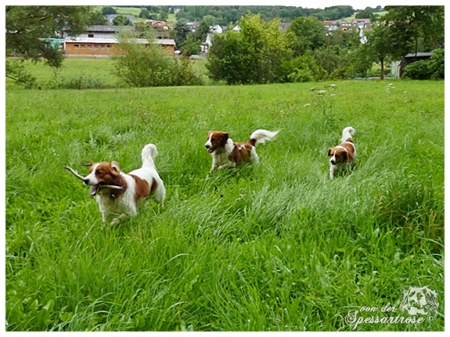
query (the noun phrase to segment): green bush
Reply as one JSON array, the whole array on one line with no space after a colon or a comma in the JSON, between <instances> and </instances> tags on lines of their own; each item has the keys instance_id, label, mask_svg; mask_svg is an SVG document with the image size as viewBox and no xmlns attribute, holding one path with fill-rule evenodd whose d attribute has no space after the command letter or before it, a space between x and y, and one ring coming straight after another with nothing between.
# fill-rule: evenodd
<instances>
[{"instance_id":1,"label":"green bush","mask_svg":"<svg viewBox=\"0 0 450 337\"><path fill-rule=\"evenodd\" d=\"M436 79L444 79L445 71L445 65L444 67L445 60L444 49L437 49L433 51L433 54L430 60L429 68L431 72L431 78Z\"/></svg>"},{"instance_id":2,"label":"green bush","mask_svg":"<svg viewBox=\"0 0 450 337\"><path fill-rule=\"evenodd\" d=\"M410 79L421 80L429 79L431 78L432 72L429 65L430 65L430 61L421 60L410 64L406 66L404 72L404 76L410 78Z\"/></svg>"},{"instance_id":3,"label":"green bush","mask_svg":"<svg viewBox=\"0 0 450 337\"><path fill-rule=\"evenodd\" d=\"M166 51L158 45L154 44L145 45L134 42L133 38L126 37L121 37L121 42L119 46L123 53L114 57L115 63L115 68L114 73L128 85L136 87L170 86L197 85L201 83L201 79L196 76L189 62L180 62L176 59L167 55ZM152 37L147 38L150 41Z\"/></svg>"},{"instance_id":4,"label":"green bush","mask_svg":"<svg viewBox=\"0 0 450 337\"><path fill-rule=\"evenodd\" d=\"M297 83L304 82L317 81L322 79L325 75L325 71L318 66L316 62L312 56L304 55L295 58L289 61L284 64L285 71L288 75L287 76L288 81Z\"/></svg>"}]
</instances>

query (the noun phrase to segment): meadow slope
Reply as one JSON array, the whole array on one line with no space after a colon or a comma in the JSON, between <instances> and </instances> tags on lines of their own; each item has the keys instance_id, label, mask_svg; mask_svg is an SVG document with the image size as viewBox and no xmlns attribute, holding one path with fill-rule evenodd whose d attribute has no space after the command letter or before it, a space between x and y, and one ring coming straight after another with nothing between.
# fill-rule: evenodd
<instances>
[{"instance_id":1,"label":"meadow slope","mask_svg":"<svg viewBox=\"0 0 450 337\"><path fill-rule=\"evenodd\" d=\"M91 90L8 90L6 96L6 327L10 331L163 331L184 330L207 331L443 331L444 319L444 82L424 81L351 81L341 82L272 85ZM88 195L88 188L63 168L66 164L86 175L85 162L117 160L125 172L140 166L141 147L150 142L158 146L156 164L168 191L163 209L150 199L145 201L138 215L113 228L103 224L95 200ZM244 141L258 128L281 131L273 142L257 146L261 164L208 174L212 161L204 146L208 130L226 130L234 141ZM330 181L327 150L339 142L343 128L351 124L357 131L354 137L359 157L355 169ZM427 287L437 293L438 309L428 308L428 315L412 315L399 309L404 291L412 287ZM370 321L371 317L390 319L399 316L409 321ZM398 308L396 312L382 312L387 305ZM424 320L414 324L410 320L423 316ZM368 321L357 323L360 317Z\"/></svg>"}]
</instances>

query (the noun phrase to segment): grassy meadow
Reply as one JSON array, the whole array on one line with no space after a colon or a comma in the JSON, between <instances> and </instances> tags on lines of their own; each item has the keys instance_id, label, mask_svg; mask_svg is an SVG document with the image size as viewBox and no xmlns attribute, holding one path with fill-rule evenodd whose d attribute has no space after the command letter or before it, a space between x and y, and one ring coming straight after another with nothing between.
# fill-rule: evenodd
<instances>
[{"instance_id":1,"label":"grassy meadow","mask_svg":"<svg viewBox=\"0 0 450 337\"><path fill-rule=\"evenodd\" d=\"M50 67L43 62L34 62L27 60L22 62L26 71L33 75L37 80L36 85L42 89L67 88L67 87L76 89L99 88L117 89L126 86L114 73L115 60L108 58L70 57L65 59L61 67L56 70ZM190 60L192 68L197 75L202 78L205 84L212 84L211 80L207 77L206 60ZM6 78L6 90L19 90L24 88L17 84L12 79Z\"/></svg>"},{"instance_id":2,"label":"grassy meadow","mask_svg":"<svg viewBox=\"0 0 450 337\"><path fill-rule=\"evenodd\" d=\"M217 86L92 90L6 90L6 331L444 331L444 81L350 81L340 82L247 86ZM139 167L141 147L151 142L160 150L155 163L167 189L167 199L161 208L150 198L143 203L137 217L127 218L116 228L102 223L97 204L83 184L63 168L68 164L83 175L87 174L86 162L117 160L125 172ZM208 130L227 130L234 141L244 141L258 128L281 130L275 141L257 146L260 164L210 173L211 157L204 148ZM425 316L421 323L374 321L375 317L417 318L398 309L407 288L426 286L437 293L438 310ZM330 181L327 150L339 142L343 127L354 126L358 158L356 168ZM398 308L396 312L381 310L388 305Z\"/></svg>"}]
</instances>

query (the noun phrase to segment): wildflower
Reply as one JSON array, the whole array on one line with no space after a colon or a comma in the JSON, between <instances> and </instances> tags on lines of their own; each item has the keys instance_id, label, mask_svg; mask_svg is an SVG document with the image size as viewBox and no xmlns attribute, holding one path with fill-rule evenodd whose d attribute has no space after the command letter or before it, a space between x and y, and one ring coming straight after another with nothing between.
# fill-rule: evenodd
<instances>
[{"instance_id":1,"label":"wildflower","mask_svg":"<svg viewBox=\"0 0 450 337\"><path fill-rule=\"evenodd\" d=\"M322 95L326 93L326 90L319 90L318 93L320 95Z\"/></svg>"}]
</instances>

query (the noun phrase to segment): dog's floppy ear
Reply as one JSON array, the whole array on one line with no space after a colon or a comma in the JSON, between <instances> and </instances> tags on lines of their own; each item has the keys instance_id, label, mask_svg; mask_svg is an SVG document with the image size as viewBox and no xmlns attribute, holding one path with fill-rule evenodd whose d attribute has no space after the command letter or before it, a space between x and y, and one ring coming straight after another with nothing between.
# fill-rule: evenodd
<instances>
[{"instance_id":1,"label":"dog's floppy ear","mask_svg":"<svg viewBox=\"0 0 450 337\"><path fill-rule=\"evenodd\" d=\"M222 133L222 137L225 142L228 140L229 136L229 134L227 133Z\"/></svg>"},{"instance_id":2,"label":"dog's floppy ear","mask_svg":"<svg viewBox=\"0 0 450 337\"><path fill-rule=\"evenodd\" d=\"M118 162L114 161L112 161L111 164L111 170L113 174L118 175L120 174L120 167Z\"/></svg>"}]
</instances>

